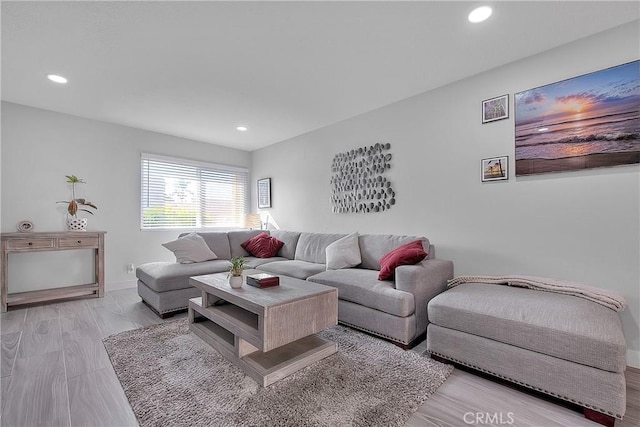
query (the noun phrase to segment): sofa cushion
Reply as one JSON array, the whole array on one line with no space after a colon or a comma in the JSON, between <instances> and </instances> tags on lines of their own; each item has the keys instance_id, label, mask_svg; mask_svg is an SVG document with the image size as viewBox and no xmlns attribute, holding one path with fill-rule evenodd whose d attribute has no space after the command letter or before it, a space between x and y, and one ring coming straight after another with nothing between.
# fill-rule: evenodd
<instances>
[{"instance_id":1,"label":"sofa cushion","mask_svg":"<svg viewBox=\"0 0 640 427\"><path fill-rule=\"evenodd\" d=\"M163 243L162 246L173 252L176 258L176 262L183 264L197 263L200 262L217 259L217 255L210 249L202 237L195 233L191 233L170 242Z\"/></svg>"},{"instance_id":2,"label":"sofa cushion","mask_svg":"<svg viewBox=\"0 0 640 427\"><path fill-rule=\"evenodd\" d=\"M137 278L150 288L157 292L162 292L190 287L189 282L189 277L194 276L228 271L231 263L227 260L214 260L191 264L184 264L165 262L154 262L141 265L136 269L136 274Z\"/></svg>"},{"instance_id":3,"label":"sofa cushion","mask_svg":"<svg viewBox=\"0 0 640 427\"><path fill-rule=\"evenodd\" d=\"M424 250L422 240L417 240L401 246L393 250L381 258L380 262L381 268L378 277L379 280L392 280L395 275L395 268L402 265L412 265L417 263L426 258L427 254Z\"/></svg>"},{"instance_id":4,"label":"sofa cushion","mask_svg":"<svg viewBox=\"0 0 640 427\"><path fill-rule=\"evenodd\" d=\"M344 237L328 245L326 249L326 269L329 270L343 269L358 266L361 262L361 258L357 231Z\"/></svg>"},{"instance_id":5,"label":"sofa cushion","mask_svg":"<svg viewBox=\"0 0 640 427\"><path fill-rule=\"evenodd\" d=\"M259 258L270 258L275 256L284 244L283 242L271 236L265 232L263 232L240 245L252 255Z\"/></svg>"},{"instance_id":6,"label":"sofa cushion","mask_svg":"<svg viewBox=\"0 0 640 427\"><path fill-rule=\"evenodd\" d=\"M451 288L432 299L428 305L429 321L440 326L479 336L585 365L613 372L622 372L626 365L626 345L619 314L610 309L582 298L554 293L499 285L468 283Z\"/></svg>"},{"instance_id":7,"label":"sofa cushion","mask_svg":"<svg viewBox=\"0 0 640 427\"><path fill-rule=\"evenodd\" d=\"M294 259L314 263L326 264L326 248L328 245L345 236L345 234L306 233L301 233L297 246Z\"/></svg>"},{"instance_id":8,"label":"sofa cushion","mask_svg":"<svg viewBox=\"0 0 640 427\"><path fill-rule=\"evenodd\" d=\"M284 261L279 261L263 264L258 266L257 269L278 275L282 275L296 278L304 280L308 277L325 270L325 264L320 264L297 260L288 260Z\"/></svg>"},{"instance_id":9,"label":"sofa cushion","mask_svg":"<svg viewBox=\"0 0 640 427\"><path fill-rule=\"evenodd\" d=\"M242 247L242 243L264 232L263 230L237 230L227 232L229 242L230 250L230 258L236 256L240 256L245 257L250 256L250 253Z\"/></svg>"},{"instance_id":10,"label":"sofa cushion","mask_svg":"<svg viewBox=\"0 0 640 427\"><path fill-rule=\"evenodd\" d=\"M231 255L228 236L226 232L200 232L196 234L201 235L211 250L217 255L218 259L230 259ZM180 236L181 237L185 236L190 233L181 233Z\"/></svg>"},{"instance_id":11,"label":"sofa cushion","mask_svg":"<svg viewBox=\"0 0 640 427\"><path fill-rule=\"evenodd\" d=\"M278 256L284 257L291 260L295 258L295 253L298 241L301 233L300 232L296 232L280 230L270 230L271 235L284 243L283 247L279 250Z\"/></svg>"},{"instance_id":12,"label":"sofa cushion","mask_svg":"<svg viewBox=\"0 0 640 427\"><path fill-rule=\"evenodd\" d=\"M398 247L416 240L422 240L426 252L429 248L429 240L424 237L409 236L389 235L359 235L359 242L362 261L361 268L376 270L380 270L380 259L386 254Z\"/></svg>"},{"instance_id":13,"label":"sofa cushion","mask_svg":"<svg viewBox=\"0 0 640 427\"><path fill-rule=\"evenodd\" d=\"M392 283L377 280L378 271L353 268L354 269L328 270L312 276L306 280L337 288L340 300L349 301L397 316L406 317L414 313L415 309L415 302L413 294L395 289Z\"/></svg>"},{"instance_id":14,"label":"sofa cushion","mask_svg":"<svg viewBox=\"0 0 640 427\"><path fill-rule=\"evenodd\" d=\"M245 258L245 262L244 267L246 269L252 269L264 264L277 261L284 261L289 260L284 257L280 257L260 258L250 256Z\"/></svg>"}]
</instances>

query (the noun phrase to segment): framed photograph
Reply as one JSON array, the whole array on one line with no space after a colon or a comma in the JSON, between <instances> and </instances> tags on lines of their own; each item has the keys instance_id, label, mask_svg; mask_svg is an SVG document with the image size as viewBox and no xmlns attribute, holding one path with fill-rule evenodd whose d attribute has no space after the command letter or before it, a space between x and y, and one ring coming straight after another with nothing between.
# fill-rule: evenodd
<instances>
[{"instance_id":1,"label":"framed photograph","mask_svg":"<svg viewBox=\"0 0 640 427\"><path fill-rule=\"evenodd\" d=\"M640 137L638 117L640 113L640 60L520 92L515 94L515 160L516 176L555 172L571 171L640 163Z\"/></svg>"},{"instance_id":2,"label":"framed photograph","mask_svg":"<svg viewBox=\"0 0 640 427\"><path fill-rule=\"evenodd\" d=\"M271 197L271 178L264 178L257 181L258 199L258 208L272 208Z\"/></svg>"},{"instance_id":3,"label":"framed photograph","mask_svg":"<svg viewBox=\"0 0 640 427\"><path fill-rule=\"evenodd\" d=\"M508 156L503 156L501 157L497 157L482 159L481 164L481 178L482 182L505 180L508 180L508 166L509 168Z\"/></svg>"},{"instance_id":4,"label":"framed photograph","mask_svg":"<svg viewBox=\"0 0 640 427\"><path fill-rule=\"evenodd\" d=\"M482 103L482 122L483 124L508 118L509 116L509 95L507 94L502 96L490 99L484 100Z\"/></svg>"}]
</instances>

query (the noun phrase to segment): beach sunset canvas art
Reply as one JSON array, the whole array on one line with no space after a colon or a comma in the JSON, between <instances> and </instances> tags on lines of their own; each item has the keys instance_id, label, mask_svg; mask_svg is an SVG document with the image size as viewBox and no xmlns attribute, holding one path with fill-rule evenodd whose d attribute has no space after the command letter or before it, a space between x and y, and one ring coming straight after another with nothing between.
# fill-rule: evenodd
<instances>
[{"instance_id":1,"label":"beach sunset canvas art","mask_svg":"<svg viewBox=\"0 0 640 427\"><path fill-rule=\"evenodd\" d=\"M640 60L529 90L515 94L515 138L516 176L640 163Z\"/></svg>"}]
</instances>

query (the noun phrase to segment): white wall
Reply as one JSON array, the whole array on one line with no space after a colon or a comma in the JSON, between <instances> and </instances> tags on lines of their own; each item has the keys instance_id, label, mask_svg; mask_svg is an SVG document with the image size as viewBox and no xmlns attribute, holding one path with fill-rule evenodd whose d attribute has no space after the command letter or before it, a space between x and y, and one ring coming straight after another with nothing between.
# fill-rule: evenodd
<instances>
[{"instance_id":1,"label":"white wall","mask_svg":"<svg viewBox=\"0 0 640 427\"><path fill-rule=\"evenodd\" d=\"M254 152L252 160L253 179L272 177L272 207L269 211L280 228L301 231L389 233L425 235L436 245L436 257L454 261L456 275L517 273L560 278L616 290L624 294L631 306L621 314L628 346L628 364L640 368L640 338L638 328L640 316L640 230L639 165L517 178L514 174L514 132L513 107L510 119L481 125L481 100L509 93L512 106L513 93L638 59L639 51L639 23L635 22L484 73L342 122ZM392 167L388 173L397 194L397 205L387 212L364 214L332 214L329 200L330 162L336 153L381 141L392 143ZM500 155L510 156L511 176L508 182L480 183L480 159Z\"/></svg>"},{"instance_id":2,"label":"white wall","mask_svg":"<svg viewBox=\"0 0 640 427\"><path fill-rule=\"evenodd\" d=\"M96 216L88 215L89 230L106 230L106 274L107 290L136 279L135 275L126 273L126 264L138 265L150 261L175 260L172 254L159 245L176 237L179 231L140 231L140 152L146 152L250 168L250 153L137 129L95 121L16 104L2 102L1 227L3 232L16 231L16 222L27 219L35 223L35 231L61 231L65 229L65 205L55 205L57 200L69 200L70 190L64 175L74 174L86 180L87 184L79 185L77 197L84 197L98 205ZM85 265L91 263L91 250L58 253L18 254L10 256L9 292L14 292L91 282L93 270Z\"/></svg>"}]
</instances>

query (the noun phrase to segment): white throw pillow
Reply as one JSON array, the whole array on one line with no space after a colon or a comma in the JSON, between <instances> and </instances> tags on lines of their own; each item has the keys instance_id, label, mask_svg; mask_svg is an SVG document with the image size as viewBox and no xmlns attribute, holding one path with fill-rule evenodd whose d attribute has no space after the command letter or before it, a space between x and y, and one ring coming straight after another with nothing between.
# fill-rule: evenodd
<instances>
[{"instance_id":1,"label":"white throw pillow","mask_svg":"<svg viewBox=\"0 0 640 427\"><path fill-rule=\"evenodd\" d=\"M173 241L161 244L166 248L174 253L177 262L183 264L194 263L217 259L217 255L210 249L203 238L196 233L191 233Z\"/></svg>"},{"instance_id":2,"label":"white throw pillow","mask_svg":"<svg viewBox=\"0 0 640 427\"><path fill-rule=\"evenodd\" d=\"M354 267L361 263L361 255L359 245L358 233L356 232L344 237L328 245L326 249L327 270L333 270Z\"/></svg>"}]
</instances>

